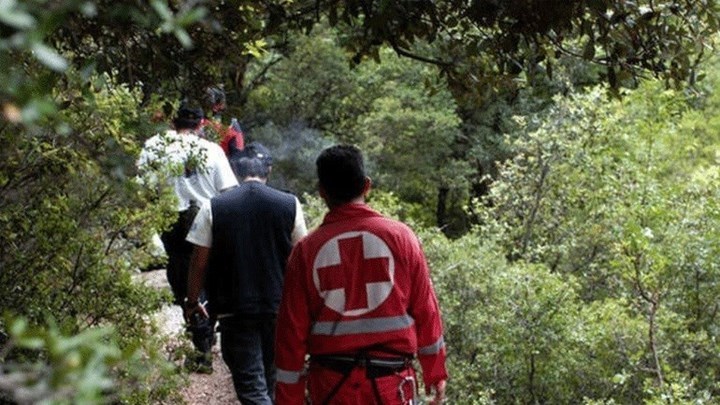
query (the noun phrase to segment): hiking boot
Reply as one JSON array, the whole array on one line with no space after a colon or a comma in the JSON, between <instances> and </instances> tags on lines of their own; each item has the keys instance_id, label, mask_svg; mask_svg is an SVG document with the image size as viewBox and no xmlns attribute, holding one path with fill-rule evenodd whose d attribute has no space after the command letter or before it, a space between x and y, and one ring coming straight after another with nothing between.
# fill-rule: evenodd
<instances>
[{"instance_id":1,"label":"hiking boot","mask_svg":"<svg viewBox=\"0 0 720 405\"><path fill-rule=\"evenodd\" d=\"M184 367L187 371L196 373L205 374L213 374L213 361L211 352L204 353L200 352L196 352L188 356L187 356L184 362Z\"/></svg>"}]
</instances>

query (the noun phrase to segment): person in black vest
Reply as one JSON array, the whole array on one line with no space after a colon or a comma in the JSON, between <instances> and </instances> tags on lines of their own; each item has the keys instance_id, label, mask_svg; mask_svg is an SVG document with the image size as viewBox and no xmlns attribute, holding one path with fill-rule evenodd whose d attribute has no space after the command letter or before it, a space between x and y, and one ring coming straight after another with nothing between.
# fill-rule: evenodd
<instances>
[{"instance_id":1,"label":"person in black vest","mask_svg":"<svg viewBox=\"0 0 720 405\"><path fill-rule=\"evenodd\" d=\"M201 208L186 239L195 245L188 280L188 301L185 312L187 318L217 316L219 324L222 357L230 369L238 399L244 404L272 404L275 381L274 351L275 321L280 302L286 262L293 245L307 233L304 217L299 201L294 195L274 189L266 184L272 162L266 148L258 147L255 153L233 162L233 168L241 181L239 186L211 200L210 204ZM208 306L203 306L197 302L203 288L208 295Z\"/></svg>"}]
</instances>

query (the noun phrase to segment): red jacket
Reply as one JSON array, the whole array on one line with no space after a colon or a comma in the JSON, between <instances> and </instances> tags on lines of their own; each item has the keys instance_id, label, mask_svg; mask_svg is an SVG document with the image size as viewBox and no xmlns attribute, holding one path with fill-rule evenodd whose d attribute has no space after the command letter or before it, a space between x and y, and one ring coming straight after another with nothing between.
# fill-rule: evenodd
<instances>
[{"instance_id":1,"label":"red jacket","mask_svg":"<svg viewBox=\"0 0 720 405\"><path fill-rule=\"evenodd\" d=\"M281 304L277 321L276 350L276 364L278 369L276 394L278 404L302 404L304 396L304 381L303 372L306 354L353 354L369 348L381 348L372 352L378 356L393 356L388 352L399 352L418 356L426 386L447 378L440 310L430 278L425 256L416 237L406 225L382 216L364 204L347 204L333 209L325 216L323 224L295 246L288 261Z\"/></svg>"},{"instance_id":2,"label":"red jacket","mask_svg":"<svg viewBox=\"0 0 720 405\"><path fill-rule=\"evenodd\" d=\"M209 128L218 135L211 137L213 138L217 137L219 144L227 156L229 157L234 149L240 151L244 149L244 133L240 130L235 128L231 125L229 126L225 126L220 122L205 118L201 122L201 126L204 128Z\"/></svg>"}]
</instances>

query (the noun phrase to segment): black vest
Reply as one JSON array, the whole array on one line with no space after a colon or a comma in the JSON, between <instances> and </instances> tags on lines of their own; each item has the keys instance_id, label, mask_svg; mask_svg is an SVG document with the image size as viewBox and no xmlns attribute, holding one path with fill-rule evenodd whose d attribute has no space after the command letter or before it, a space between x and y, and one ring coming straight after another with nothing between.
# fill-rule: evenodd
<instances>
[{"instance_id":1,"label":"black vest","mask_svg":"<svg viewBox=\"0 0 720 405\"><path fill-rule=\"evenodd\" d=\"M295 197L256 181L248 181L211 199L213 240L206 285L211 311L216 314L230 314L250 316L263 316L277 313L280 300L286 262L292 248L291 239L296 213Z\"/></svg>"}]
</instances>

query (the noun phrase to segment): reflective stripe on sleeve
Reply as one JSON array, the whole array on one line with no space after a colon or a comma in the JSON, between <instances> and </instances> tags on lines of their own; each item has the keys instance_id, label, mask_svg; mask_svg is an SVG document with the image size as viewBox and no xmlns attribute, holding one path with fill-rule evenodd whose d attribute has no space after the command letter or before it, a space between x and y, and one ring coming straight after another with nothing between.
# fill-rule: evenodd
<instances>
[{"instance_id":1,"label":"reflective stripe on sleeve","mask_svg":"<svg viewBox=\"0 0 720 405\"><path fill-rule=\"evenodd\" d=\"M401 330L410 327L414 322L413 318L406 314L401 316L381 318L363 319L350 321L328 322L318 322L313 325L311 335L327 335L334 336L367 333L385 332L390 331Z\"/></svg>"},{"instance_id":2,"label":"reflective stripe on sleeve","mask_svg":"<svg viewBox=\"0 0 720 405\"><path fill-rule=\"evenodd\" d=\"M419 348L418 353L420 355L431 355L439 353L444 346L444 339L442 335L436 342L430 345Z\"/></svg>"},{"instance_id":3,"label":"reflective stripe on sleeve","mask_svg":"<svg viewBox=\"0 0 720 405\"><path fill-rule=\"evenodd\" d=\"M277 369L276 374L276 378L277 382L289 384L295 384L299 382L301 375L301 371L291 371L287 370Z\"/></svg>"}]
</instances>

